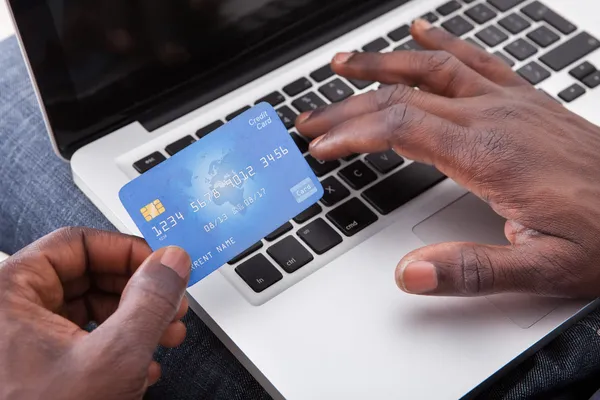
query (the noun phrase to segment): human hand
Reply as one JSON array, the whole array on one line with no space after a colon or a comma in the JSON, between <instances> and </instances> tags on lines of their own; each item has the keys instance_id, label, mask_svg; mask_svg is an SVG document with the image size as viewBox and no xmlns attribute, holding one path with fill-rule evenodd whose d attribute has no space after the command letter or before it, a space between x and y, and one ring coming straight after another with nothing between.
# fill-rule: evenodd
<instances>
[{"instance_id":1,"label":"human hand","mask_svg":"<svg viewBox=\"0 0 600 400\"><path fill-rule=\"evenodd\" d=\"M405 256L396 268L396 280L402 290L412 293L438 295L481 295L500 292L526 292L552 296L595 297L600 295L600 128L572 113L546 95L536 90L499 59L441 29L419 19L411 29L416 41L429 51L408 51L385 53L340 53L333 59L332 68L337 74L350 78L377 81L391 85L300 116L297 121L298 131L313 139L310 149L313 156L323 160L339 158L354 153L370 153L393 149L400 154L417 161L432 164L445 174L490 204L497 213L507 219L505 234L511 244L507 246L493 246L470 243L445 243L421 248Z\"/></svg>"},{"instance_id":2,"label":"human hand","mask_svg":"<svg viewBox=\"0 0 600 400\"><path fill-rule=\"evenodd\" d=\"M169 247L153 253L144 241L136 237L81 228L64 228L41 239L0 264L0 366L0 399L137 399L142 397L147 387L157 381L160 375L160 366L151 359L158 343L167 347L174 347L182 343L186 333L185 326L179 320L186 313L188 305L184 295L190 273L191 259L181 248ZM90 333L81 329L93 320L100 325Z\"/></svg>"}]
</instances>

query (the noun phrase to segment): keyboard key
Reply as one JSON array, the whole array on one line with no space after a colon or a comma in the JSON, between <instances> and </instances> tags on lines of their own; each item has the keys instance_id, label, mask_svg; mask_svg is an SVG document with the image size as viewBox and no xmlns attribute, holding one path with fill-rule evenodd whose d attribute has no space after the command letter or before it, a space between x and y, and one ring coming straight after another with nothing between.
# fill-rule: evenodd
<instances>
[{"instance_id":1,"label":"keyboard key","mask_svg":"<svg viewBox=\"0 0 600 400\"><path fill-rule=\"evenodd\" d=\"M542 62L554 70L559 71L571 64L579 60L600 47L600 42L595 38L586 32L582 32L555 48L540 58Z\"/></svg>"},{"instance_id":2,"label":"keyboard key","mask_svg":"<svg viewBox=\"0 0 600 400\"><path fill-rule=\"evenodd\" d=\"M585 78L583 79L583 83L590 88L596 88L599 84L600 86L600 71L595 71L595 72L589 75Z\"/></svg>"},{"instance_id":3,"label":"keyboard key","mask_svg":"<svg viewBox=\"0 0 600 400\"><path fill-rule=\"evenodd\" d=\"M571 102L583 95L586 91L582 86L576 83L564 90L558 94L559 97L566 102Z\"/></svg>"},{"instance_id":4,"label":"keyboard key","mask_svg":"<svg viewBox=\"0 0 600 400\"><path fill-rule=\"evenodd\" d=\"M378 220L378 217L364 204L357 198L352 199L326 214L327 218L345 235L349 237L352 236Z\"/></svg>"},{"instance_id":5,"label":"keyboard key","mask_svg":"<svg viewBox=\"0 0 600 400\"><path fill-rule=\"evenodd\" d=\"M229 265L233 265L237 263L263 247L263 245L262 241L259 241L247 249L245 250L235 257L228 262Z\"/></svg>"},{"instance_id":6,"label":"keyboard key","mask_svg":"<svg viewBox=\"0 0 600 400\"><path fill-rule=\"evenodd\" d=\"M271 242L277 239L286 233L293 229L293 225L289 222L286 222L286 223L265 237L265 240Z\"/></svg>"},{"instance_id":7,"label":"keyboard key","mask_svg":"<svg viewBox=\"0 0 600 400\"><path fill-rule=\"evenodd\" d=\"M351 154L351 155L344 157L343 158L344 161L348 161L349 162L355 159L361 155L359 154Z\"/></svg>"},{"instance_id":8,"label":"keyboard key","mask_svg":"<svg viewBox=\"0 0 600 400\"><path fill-rule=\"evenodd\" d=\"M490 8L484 4L478 4L464 12L468 17L474 21L479 24L483 24L489 21L497 16L496 12L495 12Z\"/></svg>"},{"instance_id":9,"label":"keyboard key","mask_svg":"<svg viewBox=\"0 0 600 400\"><path fill-rule=\"evenodd\" d=\"M277 263L284 270L288 273L293 273L314 259L313 255L292 236L289 236L269 248L267 252Z\"/></svg>"},{"instance_id":10,"label":"keyboard key","mask_svg":"<svg viewBox=\"0 0 600 400\"><path fill-rule=\"evenodd\" d=\"M508 65L512 68L515 64L515 62L509 57L500 51L498 51L493 54L496 56L506 63Z\"/></svg>"},{"instance_id":11,"label":"keyboard key","mask_svg":"<svg viewBox=\"0 0 600 400\"><path fill-rule=\"evenodd\" d=\"M331 64L327 64L310 74L310 77L317 82L321 82L325 80L334 75L334 73L331 68Z\"/></svg>"},{"instance_id":12,"label":"keyboard key","mask_svg":"<svg viewBox=\"0 0 600 400\"><path fill-rule=\"evenodd\" d=\"M383 38L378 38L364 46L362 50L366 52L379 52L384 49L388 47L389 45L388 41Z\"/></svg>"},{"instance_id":13,"label":"keyboard key","mask_svg":"<svg viewBox=\"0 0 600 400\"><path fill-rule=\"evenodd\" d=\"M440 15L445 16L446 16L461 8L462 6L456 1L452 0L444 4L436 9L436 10Z\"/></svg>"},{"instance_id":14,"label":"keyboard key","mask_svg":"<svg viewBox=\"0 0 600 400\"><path fill-rule=\"evenodd\" d=\"M270 105L274 107L284 102L285 98L280 92L276 91L274 92L269 94L258 100L257 100L255 104L258 104L262 102L266 102L270 104Z\"/></svg>"},{"instance_id":15,"label":"keyboard key","mask_svg":"<svg viewBox=\"0 0 600 400\"><path fill-rule=\"evenodd\" d=\"M522 61L537 53L538 49L527 41L523 39L518 39L507 46L503 49L518 60Z\"/></svg>"},{"instance_id":16,"label":"keyboard key","mask_svg":"<svg viewBox=\"0 0 600 400\"><path fill-rule=\"evenodd\" d=\"M319 92L324 95L327 99L333 103L339 102L353 95L354 91L340 79L337 78L329 82L319 88Z\"/></svg>"},{"instance_id":17,"label":"keyboard key","mask_svg":"<svg viewBox=\"0 0 600 400\"><path fill-rule=\"evenodd\" d=\"M298 94L311 87L312 83L307 79L303 77L289 84L283 88L283 91L290 96L294 96Z\"/></svg>"},{"instance_id":18,"label":"keyboard key","mask_svg":"<svg viewBox=\"0 0 600 400\"><path fill-rule=\"evenodd\" d=\"M324 194L321 200L322 203L327 206L332 206L336 204L344 199L350 195L350 191L338 180L335 177L331 176L321 182L324 189Z\"/></svg>"},{"instance_id":19,"label":"keyboard key","mask_svg":"<svg viewBox=\"0 0 600 400\"><path fill-rule=\"evenodd\" d=\"M579 65L570 71L569 74L580 81L591 74L596 71L596 69L594 65L587 61Z\"/></svg>"},{"instance_id":20,"label":"keyboard key","mask_svg":"<svg viewBox=\"0 0 600 400\"><path fill-rule=\"evenodd\" d=\"M287 129L289 129L293 127L295 123L295 121L298 115L287 106L283 106L276 110L276 111L279 117Z\"/></svg>"},{"instance_id":21,"label":"keyboard key","mask_svg":"<svg viewBox=\"0 0 600 400\"><path fill-rule=\"evenodd\" d=\"M515 13L513 13L502 19L498 21L499 25L511 33L517 34L530 27L531 25L529 22L519 15Z\"/></svg>"},{"instance_id":22,"label":"keyboard key","mask_svg":"<svg viewBox=\"0 0 600 400\"><path fill-rule=\"evenodd\" d=\"M418 44L415 40L412 39L400 45L393 49L395 51L413 51L424 50L423 47Z\"/></svg>"},{"instance_id":23,"label":"keyboard key","mask_svg":"<svg viewBox=\"0 0 600 400\"><path fill-rule=\"evenodd\" d=\"M165 150L168 154L172 156L174 155L188 146L192 144L196 141L192 136L188 135L169 145L165 148Z\"/></svg>"},{"instance_id":24,"label":"keyboard key","mask_svg":"<svg viewBox=\"0 0 600 400\"><path fill-rule=\"evenodd\" d=\"M461 16L458 15L454 17L443 23L442 22L442 27L454 35L459 37L469 32L475 28L471 23L467 21Z\"/></svg>"},{"instance_id":25,"label":"keyboard key","mask_svg":"<svg viewBox=\"0 0 600 400\"><path fill-rule=\"evenodd\" d=\"M508 35L495 26L491 25L476 34L475 36L486 44L490 47L494 47L507 40L508 40Z\"/></svg>"},{"instance_id":26,"label":"keyboard key","mask_svg":"<svg viewBox=\"0 0 600 400\"><path fill-rule=\"evenodd\" d=\"M226 117L226 120L229 121L233 119L244 112L251 108L250 106L245 106L240 109L230 114Z\"/></svg>"},{"instance_id":27,"label":"keyboard key","mask_svg":"<svg viewBox=\"0 0 600 400\"><path fill-rule=\"evenodd\" d=\"M301 229L297 232L298 236L316 253L320 255L326 252L341 243L343 239L338 233L321 218L317 219Z\"/></svg>"},{"instance_id":28,"label":"keyboard key","mask_svg":"<svg viewBox=\"0 0 600 400\"><path fill-rule=\"evenodd\" d=\"M371 165L379 172L384 174L389 172L396 168L404 163L404 159L392 150L387 151L378 153L370 154L365 157L365 160Z\"/></svg>"},{"instance_id":29,"label":"keyboard key","mask_svg":"<svg viewBox=\"0 0 600 400\"><path fill-rule=\"evenodd\" d=\"M564 34L568 34L573 32L577 29L576 26L571 23L555 12L539 2L540 1L534 1L534 2L524 7L521 11L530 18L535 21L544 21L546 22Z\"/></svg>"},{"instance_id":30,"label":"keyboard key","mask_svg":"<svg viewBox=\"0 0 600 400\"><path fill-rule=\"evenodd\" d=\"M308 92L302 96L292 102L292 104L300 113L304 112L314 110L327 104L314 92Z\"/></svg>"},{"instance_id":31,"label":"keyboard key","mask_svg":"<svg viewBox=\"0 0 600 400\"><path fill-rule=\"evenodd\" d=\"M295 132L291 132L290 134L295 143L298 148L303 154L308 152L309 146L308 142L302 137L296 133Z\"/></svg>"},{"instance_id":32,"label":"keyboard key","mask_svg":"<svg viewBox=\"0 0 600 400\"><path fill-rule=\"evenodd\" d=\"M358 89L361 90L366 88L374 83L373 81L369 81L354 79L348 79L349 82Z\"/></svg>"},{"instance_id":33,"label":"keyboard key","mask_svg":"<svg viewBox=\"0 0 600 400\"><path fill-rule=\"evenodd\" d=\"M200 129L196 132L196 136L200 139L212 132L224 124L223 122L219 120L212 123Z\"/></svg>"},{"instance_id":34,"label":"keyboard key","mask_svg":"<svg viewBox=\"0 0 600 400\"><path fill-rule=\"evenodd\" d=\"M527 34L527 37L537 44L542 47L547 47L554 43L560 39L558 35L545 26L540 26L540 27Z\"/></svg>"},{"instance_id":35,"label":"keyboard key","mask_svg":"<svg viewBox=\"0 0 600 400\"><path fill-rule=\"evenodd\" d=\"M420 17L420 18L429 22L432 23L436 22L439 19L436 14L432 12L428 12L428 13Z\"/></svg>"},{"instance_id":36,"label":"keyboard key","mask_svg":"<svg viewBox=\"0 0 600 400\"><path fill-rule=\"evenodd\" d=\"M489 5L490 4L500 11L504 12L510 9L523 2L525 0L488 0Z\"/></svg>"},{"instance_id":37,"label":"keyboard key","mask_svg":"<svg viewBox=\"0 0 600 400\"><path fill-rule=\"evenodd\" d=\"M485 47L474 39L470 37L469 37L465 39L463 39L467 42L481 49L484 49L485 51Z\"/></svg>"},{"instance_id":38,"label":"keyboard key","mask_svg":"<svg viewBox=\"0 0 600 400\"><path fill-rule=\"evenodd\" d=\"M410 26L406 24L389 33L388 36L391 39L396 42L398 42L410 36Z\"/></svg>"},{"instance_id":39,"label":"keyboard key","mask_svg":"<svg viewBox=\"0 0 600 400\"><path fill-rule=\"evenodd\" d=\"M242 264L235 269L236 273L258 294L282 279L283 275L273 266L263 254L258 254Z\"/></svg>"},{"instance_id":40,"label":"keyboard key","mask_svg":"<svg viewBox=\"0 0 600 400\"><path fill-rule=\"evenodd\" d=\"M316 159L310 155L304 157L308 163L317 176L320 177L336 169L341 165L340 161L336 160L330 161L324 161Z\"/></svg>"},{"instance_id":41,"label":"keyboard key","mask_svg":"<svg viewBox=\"0 0 600 400\"><path fill-rule=\"evenodd\" d=\"M322 207L317 204L315 204L310 207L301 213L294 217L294 221L300 224L307 222L309 220L320 213L322 211Z\"/></svg>"},{"instance_id":42,"label":"keyboard key","mask_svg":"<svg viewBox=\"0 0 600 400\"><path fill-rule=\"evenodd\" d=\"M382 214L388 214L432 187L446 178L443 174L433 167L423 164L413 162L412 164L396 172L362 193L362 196L378 211Z\"/></svg>"},{"instance_id":43,"label":"keyboard key","mask_svg":"<svg viewBox=\"0 0 600 400\"><path fill-rule=\"evenodd\" d=\"M550 72L545 69L535 61L532 61L518 70L517 73L527 80L527 81L533 85L536 85L543 81L551 76Z\"/></svg>"},{"instance_id":44,"label":"keyboard key","mask_svg":"<svg viewBox=\"0 0 600 400\"><path fill-rule=\"evenodd\" d=\"M159 152L155 152L134 163L133 166L140 174L142 174L147 171L166 160L166 157Z\"/></svg>"},{"instance_id":45,"label":"keyboard key","mask_svg":"<svg viewBox=\"0 0 600 400\"><path fill-rule=\"evenodd\" d=\"M339 176L354 189L357 190L361 189L371 183L377 179L377 175L370 169L367 166L364 162L359 160L354 162L348 166L339 171Z\"/></svg>"}]
</instances>

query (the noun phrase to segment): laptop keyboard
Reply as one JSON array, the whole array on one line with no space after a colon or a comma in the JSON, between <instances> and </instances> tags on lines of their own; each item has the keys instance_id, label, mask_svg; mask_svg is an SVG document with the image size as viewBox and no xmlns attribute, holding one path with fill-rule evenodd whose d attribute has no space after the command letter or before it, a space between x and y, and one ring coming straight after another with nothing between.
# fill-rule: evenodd
<instances>
[{"instance_id":1,"label":"laptop keyboard","mask_svg":"<svg viewBox=\"0 0 600 400\"><path fill-rule=\"evenodd\" d=\"M299 113L316 109L327 104L338 102L366 89L376 89L374 82L346 79L335 75L328 64L257 100L256 103L264 101L274 106L297 146L315 173L321 180L325 193L321 201L303 212L230 261L229 265L254 292L259 293L274 285L283 285L283 274L293 274L351 237L445 179L444 175L432 167L407 160L390 150L382 153L362 155L356 154L334 161L320 161L308 154L308 141L293 129L295 119ZM518 73L533 85L537 85L550 77L554 71L560 71L572 65L569 73L574 80L573 84L551 97L560 102L571 102L600 85L600 70L583 58L600 47L600 41L585 32L579 32L575 25L538 1L514 0L450 0L421 17L495 54L511 66L521 63ZM375 38L361 47L363 51L376 52L391 50L421 50L420 46L410 37L408 22L383 36ZM199 129L194 137L190 135L175 141L164 149L164 154L173 155L225 123L219 120ZM141 174L167 159L162 151L157 151L134 163L133 167ZM248 105L224 117L227 122L248 109ZM257 252L266 246L266 254ZM561 39L568 39L561 44L555 46Z\"/></svg>"}]
</instances>

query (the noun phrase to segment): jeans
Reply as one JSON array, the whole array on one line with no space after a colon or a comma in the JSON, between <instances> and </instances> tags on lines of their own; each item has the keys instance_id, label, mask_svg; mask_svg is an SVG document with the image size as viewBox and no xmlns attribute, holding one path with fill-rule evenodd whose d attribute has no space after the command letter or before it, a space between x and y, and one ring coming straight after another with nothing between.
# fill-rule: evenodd
<instances>
[{"instance_id":1,"label":"jeans","mask_svg":"<svg viewBox=\"0 0 600 400\"><path fill-rule=\"evenodd\" d=\"M84 226L107 230L115 229L78 189L72 182L69 165L58 158L52 151L38 106L15 37L0 43L0 251L11 254L35 240L62 226ZM532 356L482 395L483 399L523 399L528 398L589 399L600 384L600 311L596 311L576 324L545 348ZM193 399L268 399L269 397L260 386L195 314L190 311L184 318L189 334L181 347L173 349L158 349L155 358L161 363L163 374L161 380L148 391L146 398Z\"/></svg>"}]
</instances>

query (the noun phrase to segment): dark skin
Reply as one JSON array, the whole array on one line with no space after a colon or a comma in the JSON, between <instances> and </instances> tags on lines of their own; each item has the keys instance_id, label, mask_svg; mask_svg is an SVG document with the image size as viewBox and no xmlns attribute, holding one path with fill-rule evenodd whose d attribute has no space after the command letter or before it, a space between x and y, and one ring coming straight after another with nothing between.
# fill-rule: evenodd
<instances>
[{"instance_id":1,"label":"dark skin","mask_svg":"<svg viewBox=\"0 0 600 400\"><path fill-rule=\"evenodd\" d=\"M418 42L431 51L381 54L338 54L331 65L337 74L351 78L379 81L391 85L299 117L296 128L312 139L311 154L320 159L334 159L353 153L377 152L392 149L409 158L431 164L481 198L508 220L505 230L510 246L489 246L472 243L447 243L421 248L407 255L399 264L395 276L401 290L417 294L474 296L500 292L525 292L564 297L595 297L600 295L600 161L600 129L535 90L498 59L422 21L415 22L412 34ZM171 247L153 253L142 239L124 235L70 227L41 239L0 264L0 353L3 357L0 370L0 398L7 399L139 399L160 374L160 368L151 358L157 345L176 347L185 338L185 328L179 320L189 307L183 296L190 272L190 258L183 250ZM101 325L90 334L82 328L91 320Z\"/></svg>"},{"instance_id":2,"label":"dark skin","mask_svg":"<svg viewBox=\"0 0 600 400\"><path fill-rule=\"evenodd\" d=\"M497 58L441 29L420 20L413 24L412 33L416 41L430 51L379 53L340 53L333 60L332 69L344 77L383 82L391 86L350 98L341 103L301 115L297 122L298 131L313 139L310 148L312 155L323 160L335 159L354 153L370 153L392 149L413 160L431 164L461 185L490 204L497 213L507 219L505 234L511 244L507 246L489 246L472 243L444 243L415 250L401 260L396 271L396 280L402 290L417 294L474 296L502 292L523 292L565 297L597 297L600 292L600 129L536 90Z\"/></svg>"},{"instance_id":3,"label":"dark skin","mask_svg":"<svg viewBox=\"0 0 600 400\"><path fill-rule=\"evenodd\" d=\"M65 228L43 238L19 252L0 265L0 325L3 331L0 337L0 352L3 366L0 370L0 399L136 399L142 397L147 387L160 378L160 366L152 360L153 353L159 343L170 348L182 344L186 333L185 326L179 320L186 313L188 306L184 296L192 261L182 249L171 247L152 253L145 241L131 236L80 228ZM90 333L83 329L92 320L101 325Z\"/></svg>"}]
</instances>

